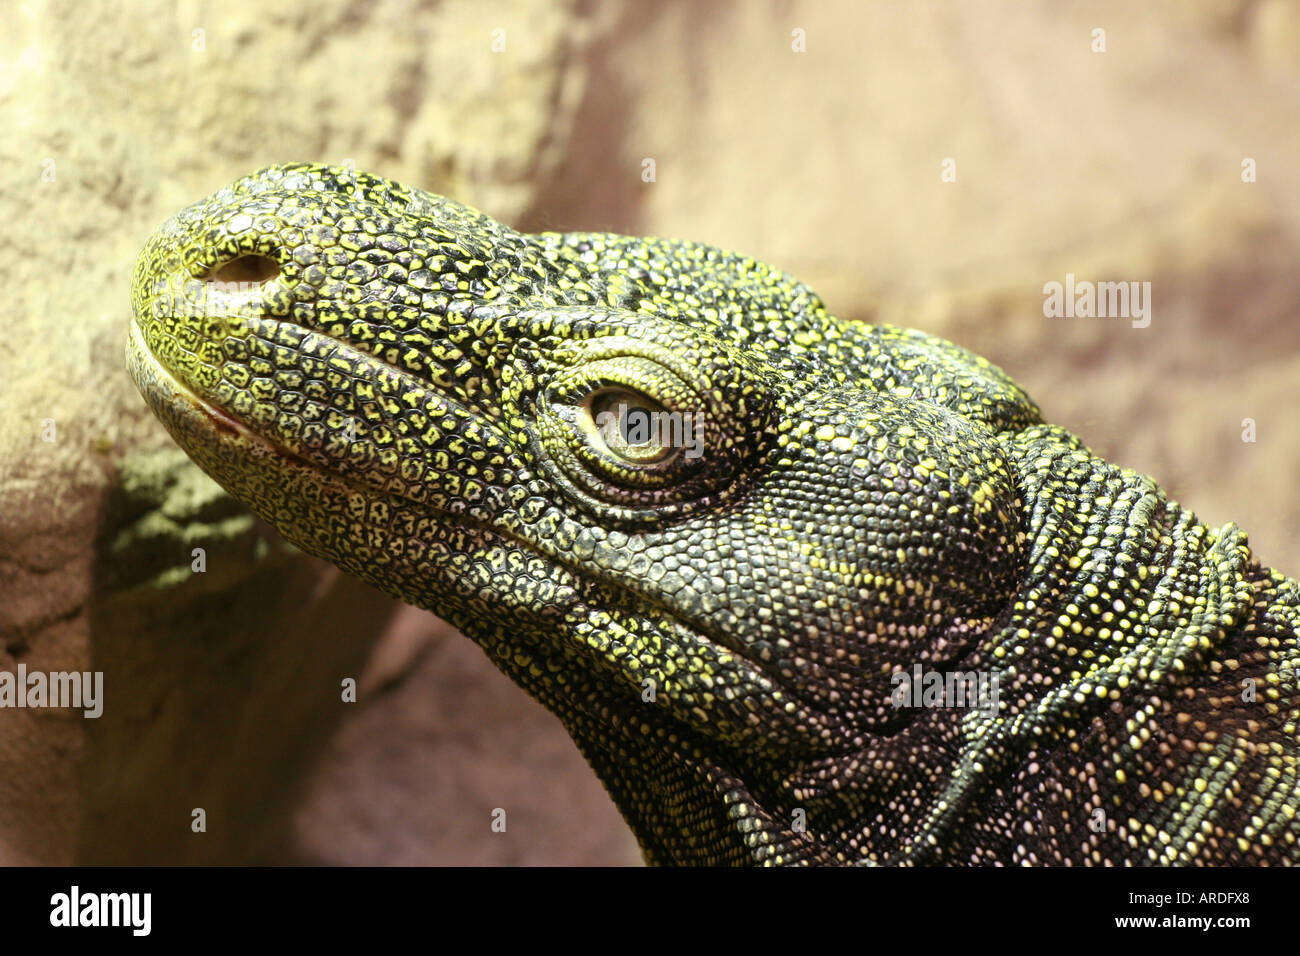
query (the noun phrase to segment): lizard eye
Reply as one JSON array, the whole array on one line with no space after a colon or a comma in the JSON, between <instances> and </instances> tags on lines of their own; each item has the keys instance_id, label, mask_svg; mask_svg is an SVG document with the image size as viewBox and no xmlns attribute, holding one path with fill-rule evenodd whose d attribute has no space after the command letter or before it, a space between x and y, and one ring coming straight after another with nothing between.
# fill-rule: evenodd
<instances>
[{"instance_id":1,"label":"lizard eye","mask_svg":"<svg viewBox=\"0 0 1300 956\"><path fill-rule=\"evenodd\" d=\"M541 398L536 426L542 452L554 475L580 500L639 508L669 505L700 496L722 479L720 472L728 468L727 444L719 433L719 417L710 413L706 399L677 373L645 355L617 355L569 367L554 378Z\"/></svg>"},{"instance_id":2,"label":"lizard eye","mask_svg":"<svg viewBox=\"0 0 1300 956\"><path fill-rule=\"evenodd\" d=\"M603 450L632 466L664 465L679 453L684 443L681 413L672 413L652 398L630 389L611 387L595 390L581 403L578 424L595 450Z\"/></svg>"},{"instance_id":3,"label":"lizard eye","mask_svg":"<svg viewBox=\"0 0 1300 956\"><path fill-rule=\"evenodd\" d=\"M694 338L674 348L628 335L608 335L573 341L550 356L540 390L530 401L531 452L544 473L571 502L612 522L651 523L686 512L702 503L726 500L741 489L744 464L766 446L770 412L765 391L749 382L730 353L703 350Z\"/></svg>"}]
</instances>

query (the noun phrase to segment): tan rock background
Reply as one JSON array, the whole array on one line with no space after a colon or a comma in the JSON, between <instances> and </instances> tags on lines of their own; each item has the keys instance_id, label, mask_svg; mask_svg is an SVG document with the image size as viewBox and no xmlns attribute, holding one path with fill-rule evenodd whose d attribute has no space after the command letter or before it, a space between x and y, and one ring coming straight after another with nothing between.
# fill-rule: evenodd
<instances>
[{"instance_id":1,"label":"tan rock background","mask_svg":"<svg viewBox=\"0 0 1300 956\"><path fill-rule=\"evenodd\" d=\"M1300 573L1300 415L1300 5L1286 0L863 2L422 3L325 1L288 12L267 3L0 1L0 493L0 668L105 670L105 717L91 722L60 711L0 711L0 862L637 863L635 845L558 723L499 676L467 640L290 550L193 470L147 412L122 368L129 270L144 237L171 212L260 165L293 160L339 161L450 194L520 228L602 229L693 238L751 253L802 276L842 315L923 327L989 356L1025 385L1050 418L1078 432L1103 456L1150 473L1210 523L1239 522L1266 563ZM1042 285L1066 276L1153 282L1153 321L1143 330L1116 319L1044 319ZM343 676L361 677L359 703L338 702ZM490 832L493 808L508 810L508 833ZM191 832L193 808L206 809L207 833ZM192 573L192 548L204 548L208 570ZM1258 182L1242 183L1244 158L1255 160ZM1256 421L1257 442L1241 442L1244 418ZM941 181L944 159L955 160L956 182Z\"/></svg>"}]
</instances>

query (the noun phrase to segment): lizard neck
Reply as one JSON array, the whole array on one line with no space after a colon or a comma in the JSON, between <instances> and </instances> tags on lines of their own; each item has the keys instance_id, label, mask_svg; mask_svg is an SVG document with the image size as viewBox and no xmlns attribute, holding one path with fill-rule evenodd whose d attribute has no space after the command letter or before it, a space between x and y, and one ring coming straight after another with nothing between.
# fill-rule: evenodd
<instances>
[{"instance_id":1,"label":"lizard neck","mask_svg":"<svg viewBox=\"0 0 1300 956\"><path fill-rule=\"evenodd\" d=\"M1026 570L1022 585L969 654L945 667L988 679L996 689L996 708L957 706L945 694L853 752L786 761L731 751L681 728L645 727L614 708L598 734L588 718L565 722L630 822L651 862L904 863L908 864L1058 859L1063 848L1092 843L1100 859L1139 855L1161 863L1197 844L1172 846L1128 807L1171 811L1207 774L1207 760L1238 768L1262 742L1251 706L1240 701L1242 679L1265 683L1277 653L1297 656L1281 638L1300 621L1295 583L1252 564L1244 533L1232 525L1213 531L1163 495L1148 477L1101 462L1059 428L1034 427L1007 440L1025 502ZM1211 704L1221 712L1236 699L1243 736L1209 739L1187 751L1187 723ZM1230 835L1247 825L1228 800L1200 816ZM689 829L714 836L692 845L659 837L688 820L709 819L712 825ZM647 779L659 783L652 800L644 794ZM1262 634L1274 647L1251 650Z\"/></svg>"}]
</instances>

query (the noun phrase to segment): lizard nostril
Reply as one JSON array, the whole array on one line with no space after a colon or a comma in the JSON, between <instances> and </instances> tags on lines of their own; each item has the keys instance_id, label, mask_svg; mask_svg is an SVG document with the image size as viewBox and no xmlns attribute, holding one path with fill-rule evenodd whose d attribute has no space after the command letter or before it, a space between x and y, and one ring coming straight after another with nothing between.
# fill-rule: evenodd
<instances>
[{"instance_id":1,"label":"lizard nostril","mask_svg":"<svg viewBox=\"0 0 1300 956\"><path fill-rule=\"evenodd\" d=\"M260 284L268 281L279 275L279 264L269 257L258 255L243 255L222 265L211 274L210 281L226 283L241 283Z\"/></svg>"}]
</instances>

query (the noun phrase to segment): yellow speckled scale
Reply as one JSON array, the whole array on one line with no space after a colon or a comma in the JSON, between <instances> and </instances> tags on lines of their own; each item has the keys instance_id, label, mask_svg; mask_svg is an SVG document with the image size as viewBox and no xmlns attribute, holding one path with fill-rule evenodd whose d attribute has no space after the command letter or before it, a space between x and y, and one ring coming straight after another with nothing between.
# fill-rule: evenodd
<instances>
[{"instance_id":1,"label":"yellow speckled scale","mask_svg":"<svg viewBox=\"0 0 1300 956\"><path fill-rule=\"evenodd\" d=\"M136 266L128 362L143 394L175 438L202 468L300 547L458 625L502 670L563 720L655 864L1288 863L1297 859L1297 676L1300 594L1294 581L1255 563L1238 528L1207 529L1144 476L1097 459L1073 435L1045 423L1023 391L983 358L921 332L838 321L798 280L756 261L694 243L594 234L520 234L460 203L345 168L294 164L261 170L174 216L149 240ZM893 690L915 668L946 677L967 672L997 681L995 706L900 706ZM633 441L626 411L675 426Z\"/></svg>"}]
</instances>

